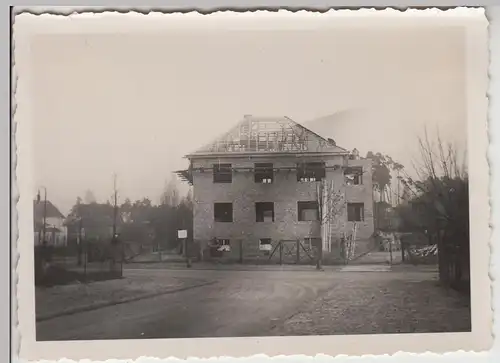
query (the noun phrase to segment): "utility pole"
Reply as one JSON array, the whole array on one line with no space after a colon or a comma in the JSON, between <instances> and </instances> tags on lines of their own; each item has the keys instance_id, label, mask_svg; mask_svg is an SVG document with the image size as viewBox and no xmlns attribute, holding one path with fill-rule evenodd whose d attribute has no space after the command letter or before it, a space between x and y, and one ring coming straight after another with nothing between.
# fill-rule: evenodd
<instances>
[{"instance_id":1,"label":"utility pole","mask_svg":"<svg viewBox=\"0 0 500 363\"><path fill-rule=\"evenodd\" d=\"M113 239L116 235L117 229L116 223L117 225L117 211L118 213L117 204L117 197L118 193L117 188L117 177L116 173L114 174L113 175L113 201L114 205L113 218Z\"/></svg>"},{"instance_id":2,"label":"utility pole","mask_svg":"<svg viewBox=\"0 0 500 363\"><path fill-rule=\"evenodd\" d=\"M186 231L186 236L183 241L183 250L185 255L186 263L187 268L191 268L191 257L188 250L188 237L187 232L188 230L186 221L184 217L182 219L182 224Z\"/></svg>"},{"instance_id":3,"label":"utility pole","mask_svg":"<svg viewBox=\"0 0 500 363\"><path fill-rule=\"evenodd\" d=\"M400 205L400 182L401 184L400 176L400 172L398 168L397 175L398 182L397 187L397 195L398 193L397 200L397 205Z\"/></svg>"},{"instance_id":4,"label":"utility pole","mask_svg":"<svg viewBox=\"0 0 500 363\"><path fill-rule=\"evenodd\" d=\"M42 236L42 243L45 242L46 238L46 221L47 215L46 217L47 211L47 191L46 187L43 187L44 191L44 208L43 217Z\"/></svg>"},{"instance_id":5,"label":"utility pole","mask_svg":"<svg viewBox=\"0 0 500 363\"><path fill-rule=\"evenodd\" d=\"M43 227L41 224L40 227L38 231L38 244L41 245L42 243L42 231ZM36 200L36 204L37 206L40 202L41 201L40 190L38 190ZM35 212L35 216L36 218L36 214ZM36 206L35 207L36 209Z\"/></svg>"},{"instance_id":6,"label":"utility pole","mask_svg":"<svg viewBox=\"0 0 500 363\"><path fill-rule=\"evenodd\" d=\"M83 224L82 219L83 219L81 215L79 215L78 220L78 233L77 238L78 244L77 249L78 247L78 256L77 265L81 267L82 261L82 253L86 253L86 250L84 250L82 235Z\"/></svg>"},{"instance_id":7,"label":"utility pole","mask_svg":"<svg viewBox=\"0 0 500 363\"><path fill-rule=\"evenodd\" d=\"M118 199L117 180L117 176L115 172L113 175L113 232L112 241L118 242L121 245L117 246L115 243L115 247L117 247L120 252L120 276L123 277L123 273L124 251L124 246L122 241L117 238L117 227L118 205ZM115 256L116 248L113 253ZM114 264L114 257L113 258L113 266Z\"/></svg>"}]
</instances>

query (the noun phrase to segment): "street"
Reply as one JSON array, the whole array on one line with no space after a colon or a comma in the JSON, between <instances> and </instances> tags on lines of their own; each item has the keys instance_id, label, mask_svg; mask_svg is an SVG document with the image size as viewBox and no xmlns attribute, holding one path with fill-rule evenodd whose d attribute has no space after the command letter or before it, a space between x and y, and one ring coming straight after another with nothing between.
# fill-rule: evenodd
<instances>
[{"instance_id":1,"label":"street","mask_svg":"<svg viewBox=\"0 0 500 363\"><path fill-rule=\"evenodd\" d=\"M202 278L216 283L179 292L55 318L37 323L37 340L81 340L114 339L251 336L316 334L311 322L321 321L321 334L345 334L370 331L366 326L373 327L373 317L359 317L359 308L352 311L354 315L344 314L353 306L359 306L363 302L365 310L376 311L380 314L378 325L379 332L398 332L407 327L409 333L413 328L408 324L409 320L418 320L420 331L441 331L468 330L467 307L460 304L457 298L444 295L436 285L435 274L427 272L343 272L306 270L296 271L233 271L199 270L131 269L125 271L127 278L132 279L146 275L150 278L161 279L172 275L176 278ZM405 304L414 303L408 311L401 305L398 314L408 314L389 318L384 316L384 309L394 308L395 304ZM435 309L441 305L447 307L446 322L431 323L431 319L439 319L440 312ZM416 297L414 302L401 301L400 294L408 294L408 289ZM385 318L393 322L403 322L401 326L384 326ZM297 325L298 316L310 322ZM323 305L329 309L322 311Z\"/></svg>"}]
</instances>

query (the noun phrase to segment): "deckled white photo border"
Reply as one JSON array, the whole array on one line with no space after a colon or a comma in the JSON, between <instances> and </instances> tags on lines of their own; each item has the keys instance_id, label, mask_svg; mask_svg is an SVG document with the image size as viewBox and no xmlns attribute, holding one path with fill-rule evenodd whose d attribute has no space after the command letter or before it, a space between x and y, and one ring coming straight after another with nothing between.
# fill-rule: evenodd
<instances>
[{"instance_id":1,"label":"deckled white photo border","mask_svg":"<svg viewBox=\"0 0 500 363\"><path fill-rule=\"evenodd\" d=\"M415 352L480 351L489 349L492 342L492 319L489 262L490 221L487 116L488 52L487 22L483 10L460 8L444 12L436 9L399 11L389 10L330 11L324 14L303 11L296 13L281 11L276 13L262 12L237 13L219 12L204 16L197 13L179 14L152 13L147 15L134 13L122 14L85 14L68 17L49 15L35 16L24 14L16 17L14 26L16 91L15 100L17 108L14 118L17 126L16 133L17 155L16 181L20 195L17 206L19 235L16 248L20 256L17 267L18 335L21 359L36 360L45 359L58 360L62 358L99 360L114 359L134 359L145 356L162 358L213 357L244 357L262 353L270 356L299 354L314 356L318 354L337 355L393 354L397 352ZM30 82L31 76L29 46L29 39L37 33L98 32L158 32L177 27L238 28L253 29L261 31L290 27L298 28L317 27L367 26L381 24L395 26L413 23L446 26L463 26L466 31L467 43L468 150L469 154L471 227L471 286L472 333L462 333L336 336L233 338L81 341L65 342L35 342L32 216L32 144L31 123L35 121L30 108Z\"/></svg>"}]
</instances>

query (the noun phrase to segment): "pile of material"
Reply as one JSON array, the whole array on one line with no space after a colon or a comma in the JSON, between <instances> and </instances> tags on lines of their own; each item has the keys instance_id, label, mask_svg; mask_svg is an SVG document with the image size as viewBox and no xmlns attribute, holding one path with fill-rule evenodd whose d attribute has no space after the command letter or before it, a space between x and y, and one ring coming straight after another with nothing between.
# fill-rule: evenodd
<instances>
[{"instance_id":1,"label":"pile of material","mask_svg":"<svg viewBox=\"0 0 500 363\"><path fill-rule=\"evenodd\" d=\"M437 245L435 244L433 245L431 245L423 247L418 249L414 249L414 250L410 252L415 256L420 257L437 256L438 250Z\"/></svg>"},{"instance_id":2,"label":"pile of material","mask_svg":"<svg viewBox=\"0 0 500 363\"><path fill-rule=\"evenodd\" d=\"M415 247L405 251L405 256L406 254L405 260L413 264L438 264L438 250L437 245L433 244L435 245L431 245L420 247Z\"/></svg>"}]
</instances>

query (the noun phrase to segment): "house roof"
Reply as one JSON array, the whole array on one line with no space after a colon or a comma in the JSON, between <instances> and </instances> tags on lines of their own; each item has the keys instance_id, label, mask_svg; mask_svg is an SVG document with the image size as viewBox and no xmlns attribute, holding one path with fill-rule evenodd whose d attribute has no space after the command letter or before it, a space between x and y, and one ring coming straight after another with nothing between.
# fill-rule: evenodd
<instances>
[{"instance_id":1,"label":"house roof","mask_svg":"<svg viewBox=\"0 0 500 363\"><path fill-rule=\"evenodd\" d=\"M284 154L310 153L347 154L347 150L336 145L334 141L323 137L287 117L258 117L247 115L236 125L228 131L192 153L187 155L188 159L203 156L213 156L241 154L253 154L286 153Z\"/></svg>"},{"instance_id":2,"label":"house roof","mask_svg":"<svg viewBox=\"0 0 500 363\"><path fill-rule=\"evenodd\" d=\"M35 200L33 201L34 209L34 219L37 220L42 220L44 217L44 213L47 218L64 218L64 215L59 211L57 207L47 200L46 203L43 200L39 201Z\"/></svg>"}]
</instances>

